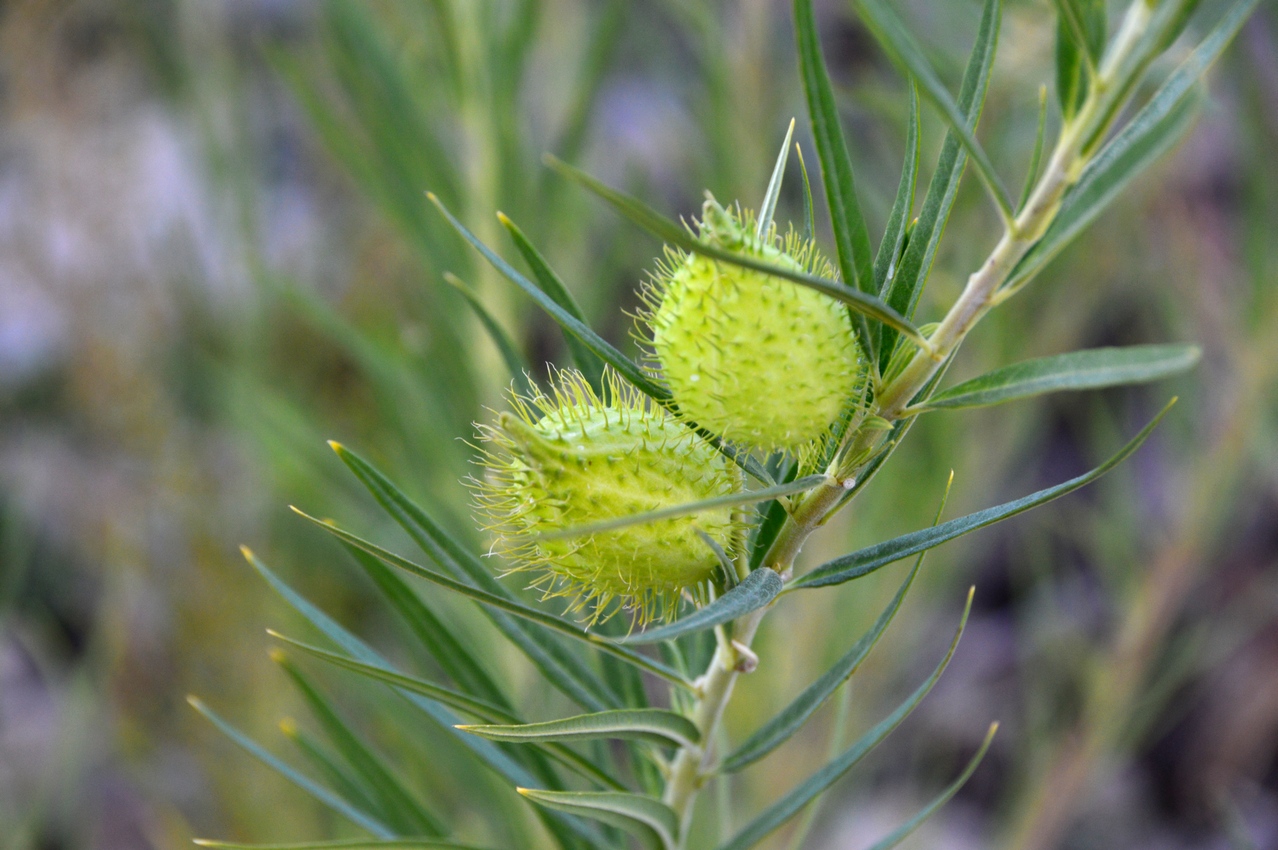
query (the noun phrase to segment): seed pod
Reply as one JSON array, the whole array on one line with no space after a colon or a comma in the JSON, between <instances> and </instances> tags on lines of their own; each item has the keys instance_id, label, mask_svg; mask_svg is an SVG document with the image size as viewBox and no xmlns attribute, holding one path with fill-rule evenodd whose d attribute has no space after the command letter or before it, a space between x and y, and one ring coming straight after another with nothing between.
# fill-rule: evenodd
<instances>
[{"instance_id":1,"label":"seed pod","mask_svg":"<svg viewBox=\"0 0 1278 850\"><path fill-rule=\"evenodd\" d=\"M541 572L533 583L547 594L571 597L574 611L589 607L592 622L610 614L613 601L634 610L641 624L670 612L685 588L701 599L720 561L698 530L729 551L735 550L740 523L730 507L580 536L547 538L542 535L739 492L743 481L737 467L703 439L610 373L601 399L578 372L561 372L550 396L514 397L514 412L502 412L493 426L480 426L480 438L488 445L482 460L486 475L476 485L478 509L497 538L495 548L514 562L515 569Z\"/></svg>"},{"instance_id":2,"label":"seed pod","mask_svg":"<svg viewBox=\"0 0 1278 850\"><path fill-rule=\"evenodd\" d=\"M641 319L649 329L646 336L666 382L683 412L700 425L739 444L764 450L800 450L824 436L858 389L866 374L847 308L831 297L784 279L697 255L668 251L667 257L644 296L648 309ZM770 234L766 241L756 238L750 214L732 213L708 198L699 230L702 240L777 266L833 278L834 270L812 243L791 232L783 241Z\"/></svg>"}]
</instances>

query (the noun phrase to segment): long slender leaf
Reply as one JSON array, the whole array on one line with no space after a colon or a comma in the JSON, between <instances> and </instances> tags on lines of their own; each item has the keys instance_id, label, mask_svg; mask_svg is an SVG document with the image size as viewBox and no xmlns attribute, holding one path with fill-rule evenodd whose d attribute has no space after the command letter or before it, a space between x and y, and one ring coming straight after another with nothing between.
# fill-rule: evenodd
<instances>
[{"instance_id":1,"label":"long slender leaf","mask_svg":"<svg viewBox=\"0 0 1278 850\"><path fill-rule=\"evenodd\" d=\"M616 642L628 644L644 644L660 642L707 629L734 620L769 604L781 591L783 584L778 574L769 568L763 567L753 571L735 587L704 607L670 624L630 635Z\"/></svg>"},{"instance_id":2,"label":"long slender leaf","mask_svg":"<svg viewBox=\"0 0 1278 850\"><path fill-rule=\"evenodd\" d=\"M1258 0L1235 0L1209 34L1169 77L1149 101L1091 162L1063 201L1060 211L1044 236L1013 270L1006 286L1013 289L1022 286L1089 224L1118 196L1130 181L1182 137L1194 116L1199 99L1197 83L1222 53L1256 6Z\"/></svg>"},{"instance_id":3,"label":"long slender leaf","mask_svg":"<svg viewBox=\"0 0 1278 850\"><path fill-rule=\"evenodd\" d=\"M518 272L480 240L455 217L435 195L428 193L428 197L458 233L478 251L495 269L527 294L564 329L574 336L638 390L674 413L679 413L669 391L652 380L644 370L557 303L549 295ZM747 452L736 449L684 417L680 420L700 434L719 450L759 480L772 483L760 465Z\"/></svg>"},{"instance_id":4,"label":"long slender leaf","mask_svg":"<svg viewBox=\"0 0 1278 850\"><path fill-rule=\"evenodd\" d=\"M648 847L654 850L676 850L679 825L675 813L665 804L654 798L634 794L611 792L555 792L524 788L518 788L519 793L541 805L600 821L629 831Z\"/></svg>"},{"instance_id":5,"label":"long slender leaf","mask_svg":"<svg viewBox=\"0 0 1278 850\"><path fill-rule=\"evenodd\" d=\"M636 740L664 746L694 746L700 742L700 734L695 724L685 716L661 709L624 709L576 716L559 720L515 725L464 725L457 728L494 740L515 742L570 741L601 739Z\"/></svg>"},{"instance_id":6,"label":"long slender leaf","mask_svg":"<svg viewBox=\"0 0 1278 850\"><path fill-rule=\"evenodd\" d=\"M585 315L576 300L563 282L518 226L503 213L498 213L499 222L505 227L532 272L534 282L556 303L585 327L587 323ZM600 386L604 362L594 351L575 334L568 332L565 336L566 343L576 366L594 387Z\"/></svg>"},{"instance_id":7,"label":"long slender leaf","mask_svg":"<svg viewBox=\"0 0 1278 850\"><path fill-rule=\"evenodd\" d=\"M502 595L495 594L427 568L365 540L329 522L325 522L294 508L296 513L341 540L358 547L388 564L469 598L481 604L518 617L566 636L573 637L603 651L630 662L655 675L684 686L689 684L680 674L663 664L601 637L595 636L579 626L554 615Z\"/></svg>"},{"instance_id":8,"label":"long slender leaf","mask_svg":"<svg viewBox=\"0 0 1278 850\"><path fill-rule=\"evenodd\" d=\"M786 589L812 588L842 583L864 576L886 565L1049 502L1095 481L1136 451L1175 403L1174 397L1154 419L1114 455L1099 466L1084 474L1052 487L1046 488L1016 500L931 527L910 533L857 551L828 562L792 582Z\"/></svg>"},{"instance_id":9,"label":"long slender leaf","mask_svg":"<svg viewBox=\"0 0 1278 850\"><path fill-rule=\"evenodd\" d=\"M454 274L445 271L443 278L453 289L459 293L471 308L492 341L514 381L516 390L521 393L527 393L529 388L527 375L529 371L529 365L512 338L470 288Z\"/></svg>"},{"instance_id":10,"label":"long slender leaf","mask_svg":"<svg viewBox=\"0 0 1278 850\"><path fill-rule=\"evenodd\" d=\"M756 238L762 242L768 240L772 226L779 196L782 185L795 123L792 119L788 128L777 159L762 203L759 209L756 231Z\"/></svg>"},{"instance_id":11,"label":"long slender leaf","mask_svg":"<svg viewBox=\"0 0 1278 850\"><path fill-rule=\"evenodd\" d=\"M1051 392L1091 389L1154 381L1189 369L1199 360L1200 348L1192 345L1139 345L1135 346L1091 349L1024 361L1004 367L957 385L934 396L912 409L921 410L964 408L991 405Z\"/></svg>"},{"instance_id":12,"label":"long slender leaf","mask_svg":"<svg viewBox=\"0 0 1278 850\"><path fill-rule=\"evenodd\" d=\"M1036 127L1035 140L1022 191L1017 204L1017 211L1020 212L1028 201L1036 184L1044 147L1047 107L1047 97L1046 86L1040 86L1038 117Z\"/></svg>"},{"instance_id":13,"label":"long slender leaf","mask_svg":"<svg viewBox=\"0 0 1278 850\"><path fill-rule=\"evenodd\" d=\"M364 840L360 839L279 844L246 844L205 839L194 839L193 843L201 847L219 848L223 850L483 850L472 845L465 845L443 840L424 838L397 838L384 840Z\"/></svg>"},{"instance_id":14,"label":"long slender leaf","mask_svg":"<svg viewBox=\"0 0 1278 850\"><path fill-rule=\"evenodd\" d=\"M980 747L957 778L940 794L909 820L883 839L873 845L869 850L889 850L899 844L954 796L966 783L983 759L1000 725L996 722L991 725Z\"/></svg>"},{"instance_id":15,"label":"long slender leaf","mask_svg":"<svg viewBox=\"0 0 1278 850\"><path fill-rule=\"evenodd\" d=\"M447 831L442 822L417 801L385 767L384 759L374 753L368 745L356 736L330 703L318 690L278 649L272 656L293 682L338 753L354 770L362 790L375 804L386 822L396 833L437 837L443 836Z\"/></svg>"},{"instance_id":16,"label":"long slender leaf","mask_svg":"<svg viewBox=\"0 0 1278 850\"><path fill-rule=\"evenodd\" d=\"M338 667L401 690L421 695L490 723L501 724L521 724L520 719L503 708L451 690L430 682L403 674L383 665L364 662L319 648L268 630L269 634L303 652ZM618 782L572 750L551 744L544 748L547 755L582 776L607 787L624 790Z\"/></svg>"},{"instance_id":17,"label":"long slender leaf","mask_svg":"<svg viewBox=\"0 0 1278 850\"><path fill-rule=\"evenodd\" d=\"M189 695L188 703L198 712L211 722L225 735L255 758L274 770L335 812L377 836L388 838L394 835L392 830L368 814L356 808L333 792L300 773L221 718L198 698Z\"/></svg>"},{"instance_id":18,"label":"long slender leaf","mask_svg":"<svg viewBox=\"0 0 1278 850\"><path fill-rule=\"evenodd\" d=\"M838 262L844 281L866 293L878 294L873 282L869 236L856 194L852 164L843 134L832 87L821 48L811 0L795 0L793 11L801 76L807 101L813 135L818 153L835 242Z\"/></svg>"},{"instance_id":19,"label":"long slender leaf","mask_svg":"<svg viewBox=\"0 0 1278 850\"><path fill-rule=\"evenodd\" d=\"M908 318L912 318L928 277L956 196L967 158L955 131L947 132L935 170L897 272L893 277L885 299L892 308ZM977 38L966 67L959 94L958 107L971 127L975 127L981 114L992 71L999 29L998 20L991 5L987 2L979 25ZM897 334L886 327L881 336L879 361L888 362L897 343Z\"/></svg>"},{"instance_id":20,"label":"long slender leaf","mask_svg":"<svg viewBox=\"0 0 1278 850\"><path fill-rule=\"evenodd\" d=\"M677 505L661 509L569 528L560 531L538 534L540 540L563 539L584 536L636 525L643 524L730 507L766 501L812 489L831 480L826 475L811 475L798 480L769 487Z\"/></svg>"},{"instance_id":21,"label":"long slender leaf","mask_svg":"<svg viewBox=\"0 0 1278 850\"><path fill-rule=\"evenodd\" d=\"M366 487L376 500L409 535L423 551L460 581L470 584L491 594L513 600L513 595L493 577L492 571L392 483L385 475L354 453L334 441L331 446L338 456ZM540 630L525 625L497 609L488 606L485 611L500 631L527 656L551 684L588 710L620 707L619 702L581 661Z\"/></svg>"},{"instance_id":22,"label":"long slender leaf","mask_svg":"<svg viewBox=\"0 0 1278 850\"><path fill-rule=\"evenodd\" d=\"M873 269L874 291L886 299L898 263L912 213L921 153L921 139L919 129L919 104L917 87L912 81L910 85L911 105L906 144L906 153L896 195L888 219L884 234L875 257Z\"/></svg>"},{"instance_id":23,"label":"long slender leaf","mask_svg":"<svg viewBox=\"0 0 1278 850\"><path fill-rule=\"evenodd\" d=\"M890 715L874 727L849 748L809 777L758 816L730 840L720 846L718 850L744 850L759 842L827 789L896 728L918 705L937 682L953 656L966 624L971 607L973 592L969 591L965 608L959 626L946 654L929 678L921 685Z\"/></svg>"},{"instance_id":24,"label":"long slender leaf","mask_svg":"<svg viewBox=\"0 0 1278 850\"><path fill-rule=\"evenodd\" d=\"M891 60L918 81L924 94L941 113L958 139L976 164L979 172L993 199L1006 219L1010 220L1014 215L1011 200L987 154L976 139L967 115L955 102L935 72L921 47L889 6L881 0L856 0L863 19ZM1001 12L1001 0L986 0L986 15L993 17L996 42Z\"/></svg>"},{"instance_id":25,"label":"long slender leaf","mask_svg":"<svg viewBox=\"0 0 1278 850\"><path fill-rule=\"evenodd\" d=\"M893 328L925 348L927 343L910 322L878 298L837 281L782 267L723 249L695 237L685 229L636 199L609 187L586 173L552 157L545 157L547 164L600 197L633 222L671 245L684 250L788 280L823 293L842 302L854 310Z\"/></svg>"},{"instance_id":26,"label":"long slender leaf","mask_svg":"<svg viewBox=\"0 0 1278 850\"><path fill-rule=\"evenodd\" d=\"M815 215L813 197L809 175L800 145L795 142L795 150L798 158L803 185L804 238L808 241L815 240Z\"/></svg>"},{"instance_id":27,"label":"long slender leaf","mask_svg":"<svg viewBox=\"0 0 1278 850\"><path fill-rule=\"evenodd\" d=\"M315 737L302 730L289 718L284 718L279 725L280 731L293 742L319 773L323 781L360 811L375 812L378 817L382 815L349 766L340 762L337 755L331 752Z\"/></svg>"},{"instance_id":28,"label":"long slender leaf","mask_svg":"<svg viewBox=\"0 0 1278 850\"><path fill-rule=\"evenodd\" d=\"M921 555L895 595L870 629L829 669L782 710L722 761L719 769L727 773L736 772L764 757L786 741L803 726L815 711L842 685L854 674L875 646L900 608L922 564Z\"/></svg>"}]
</instances>

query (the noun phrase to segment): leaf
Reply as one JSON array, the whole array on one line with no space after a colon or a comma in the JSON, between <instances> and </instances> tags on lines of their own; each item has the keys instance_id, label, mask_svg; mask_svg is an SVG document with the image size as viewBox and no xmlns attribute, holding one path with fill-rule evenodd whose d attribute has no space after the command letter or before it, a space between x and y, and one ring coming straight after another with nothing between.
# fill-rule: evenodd
<instances>
[{"instance_id":1,"label":"leaf","mask_svg":"<svg viewBox=\"0 0 1278 850\"><path fill-rule=\"evenodd\" d=\"M442 279L463 297L483 326L497 349L513 379L518 392L526 394L529 388L527 375L529 366L510 336L467 285L451 272L445 272Z\"/></svg>"},{"instance_id":2,"label":"leaf","mask_svg":"<svg viewBox=\"0 0 1278 850\"><path fill-rule=\"evenodd\" d=\"M922 48L887 4L879 0L856 0L864 21L890 59L919 83L925 96L940 111L958 140L972 158L990 194L1006 220L1011 220L1014 215L1010 199L986 153L975 138L967 116L954 101L932 68ZM993 20L995 43L1001 17L1001 0L986 0L985 17Z\"/></svg>"},{"instance_id":3,"label":"leaf","mask_svg":"<svg viewBox=\"0 0 1278 850\"><path fill-rule=\"evenodd\" d=\"M646 644L669 640L716 626L736 619L769 604L779 593L782 588L782 582L778 574L769 568L764 567L752 571L736 586L702 608L670 624L630 635L616 641L625 644Z\"/></svg>"},{"instance_id":4,"label":"leaf","mask_svg":"<svg viewBox=\"0 0 1278 850\"><path fill-rule=\"evenodd\" d=\"M653 511L645 512L537 535L539 540L552 540L579 537L632 526L734 506L751 504L805 491L830 482L831 478L822 474L808 476L798 480L769 487L677 505Z\"/></svg>"},{"instance_id":5,"label":"leaf","mask_svg":"<svg viewBox=\"0 0 1278 850\"><path fill-rule=\"evenodd\" d=\"M920 557L891 601L871 628L836 663L789 704L722 761L719 770L726 773L736 772L764 757L786 741L803 726L815 711L842 685L854 674L877 643L895 616L919 571L922 561Z\"/></svg>"},{"instance_id":6,"label":"leaf","mask_svg":"<svg viewBox=\"0 0 1278 850\"><path fill-rule=\"evenodd\" d=\"M953 129L946 133L938 162L897 272L893 277L885 299L892 308L908 318L912 318L925 285L954 202L967 157ZM974 129L981 114L992 71L999 29L998 17L992 4L987 2L978 29L978 34L961 83L958 108ZM896 346L898 334L884 328L880 344L880 363L888 362Z\"/></svg>"},{"instance_id":7,"label":"leaf","mask_svg":"<svg viewBox=\"0 0 1278 850\"><path fill-rule=\"evenodd\" d=\"M786 590L834 585L859 578L889 564L1046 503L1095 481L1135 452L1176 402L1174 397L1154 419L1114 455L1099 466L1084 474L1052 487L1041 490L1016 500L967 515L930 528L917 531L859 550L828 562L792 582Z\"/></svg>"},{"instance_id":8,"label":"leaf","mask_svg":"<svg viewBox=\"0 0 1278 850\"><path fill-rule=\"evenodd\" d=\"M1057 93L1063 117L1068 121L1075 115L1086 98L1090 81L1095 73L1106 43L1107 13L1104 0L1056 0L1058 19L1056 43L1056 61Z\"/></svg>"},{"instance_id":9,"label":"leaf","mask_svg":"<svg viewBox=\"0 0 1278 850\"><path fill-rule=\"evenodd\" d=\"M953 656L966 624L971 607L974 588L969 593L960 624L946 654L929 678L921 685L890 715L874 727L847 750L835 758L763 812L730 840L720 846L718 850L744 850L759 842L827 789L896 728L918 705L937 682Z\"/></svg>"},{"instance_id":10,"label":"leaf","mask_svg":"<svg viewBox=\"0 0 1278 850\"><path fill-rule=\"evenodd\" d=\"M1036 184L1044 146L1047 105L1046 86L1040 86L1039 107L1036 129L1035 140L1021 195L1018 201L1017 208L1018 213L1022 210L1029 199Z\"/></svg>"},{"instance_id":11,"label":"leaf","mask_svg":"<svg viewBox=\"0 0 1278 850\"><path fill-rule=\"evenodd\" d=\"M567 287L517 225L504 214L499 212L498 217L500 223L505 227L533 274L533 278L542 291L584 327L588 326L584 313ZM591 348L573 333L565 333L566 344L576 366L594 387L600 386L604 362Z\"/></svg>"},{"instance_id":12,"label":"leaf","mask_svg":"<svg viewBox=\"0 0 1278 850\"><path fill-rule=\"evenodd\" d=\"M831 84L817 33L811 0L794 0L794 16L800 69L834 234L838 264L845 282L867 293L874 293L868 231L856 196L852 165L842 130Z\"/></svg>"},{"instance_id":13,"label":"leaf","mask_svg":"<svg viewBox=\"0 0 1278 850\"><path fill-rule=\"evenodd\" d=\"M472 845L465 845L443 840L424 838L395 838L384 840L359 839L279 844L246 844L205 839L193 839L193 843L201 847L220 848L224 850L482 850Z\"/></svg>"},{"instance_id":14,"label":"leaf","mask_svg":"<svg viewBox=\"0 0 1278 850\"><path fill-rule=\"evenodd\" d=\"M984 740L978 750L958 777L942 793L902 826L872 846L869 850L889 850L899 844L959 791L972 775L983 759L999 726L999 723L992 723Z\"/></svg>"},{"instance_id":15,"label":"leaf","mask_svg":"<svg viewBox=\"0 0 1278 850\"><path fill-rule=\"evenodd\" d=\"M503 708L424 680L402 674L382 664L366 663L301 642L268 629L269 634L303 652L338 667L358 674L400 690L418 694L491 723L520 724L520 719ZM563 747L550 745L544 748L546 754L566 767L591 780L608 787L623 789L619 783L573 751ZM454 729L463 728L455 725Z\"/></svg>"},{"instance_id":16,"label":"leaf","mask_svg":"<svg viewBox=\"0 0 1278 850\"><path fill-rule=\"evenodd\" d=\"M561 634L583 641L598 649L630 662L643 669L677 684L688 686L686 680L675 671L656 661L603 638L592 635L580 626L502 595L495 594L427 568L365 540L331 523L313 517L294 507L296 513L343 541L360 548L388 564L469 598L481 604L518 617Z\"/></svg>"},{"instance_id":17,"label":"leaf","mask_svg":"<svg viewBox=\"0 0 1278 850\"><path fill-rule=\"evenodd\" d=\"M491 570L464 546L457 541L378 470L340 444L331 441L330 446L379 503L430 558L461 580L497 596L513 600L513 595L492 576ZM555 642L551 636L521 623L500 611L489 607L484 610L500 631L527 656L552 685L588 710L620 707L618 701L580 660Z\"/></svg>"},{"instance_id":18,"label":"leaf","mask_svg":"<svg viewBox=\"0 0 1278 850\"><path fill-rule=\"evenodd\" d=\"M403 786L386 768L383 760L352 732L331 704L278 649L272 656L293 682L338 753L354 770L361 790L375 805L388 825L398 834L441 836L446 832L444 825L409 794Z\"/></svg>"},{"instance_id":19,"label":"leaf","mask_svg":"<svg viewBox=\"0 0 1278 850\"><path fill-rule=\"evenodd\" d=\"M518 787L519 793L538 804L583 817L592 818L625 830L636 836L645 847L654 850L677 850L678 817L665 803L653 798L634 794L613 792L555 792Z\"/></svg>"},{"instance_id":20,"label":"leaf","mask_svg":"<svg viewBox=\"0 0 1278 850\"><path fill-rule=\"evenodd\" d=\"M795 142L795 150L798 157L803 184L804 194L804 239L812 242L815 238L815 218L813 198L809 176L803 156L801 146Z\"/></svg>"},{"instance_id":21,"label":"leaf","mask_svg":"<svg viewBox=\"0 0 1278 850\"><path fill-rule=\"evenodd\" d=\"M793 136L795 122L792 118L782 145L762 203L759 209L756 232L756 236L761 242L769 239L771 230L788 158L789 147Z\"/></svg>"},{"instance_id":22,"label":"leaf","mask_svg":"<svg viewBox=\"0 0 1278 850\"><path fill-rule=\"evenodd\" d=\"M493 740L518 742L553 741L570 741L602 739L636 740L663 746L691 747L700 743L700 734L695 724L683 715L660 709L624 709L581 715L560 720L514 725L464 725L456 728Z\"/></svg>"},{"instance_id":23,"label":"leaf","mask_svg":"<svg viewBox=\"0 0 1278 850\"><path fill-rule=\"evenodd\" d=\"M1187 129L1200 99L1196 87L1198 81L1219 57L1255 7L1257 0L1236 0L1211 32L1168 78L1150 100L1086 167L1078 182L1067 194L1055 219L1044 236L1021 260L1010 275L1004 288L1013 290L1022 286L1089 224L1121 193L1128 183L1179 140Z\"/></svg>"},{"instance_id":24,"label":"leaf","mask_svg":"<svg viewBox=\"0 0 1278 850\"><path fill-rule=\"evenodd\" d=\"M873 268L874 291L879 293L880 297L886 297L900 257L912 211L920 160L919 105L917 87L911 80L910 89L910 114L906 145L906 153L896 195L888 219L884 234L875 257Z\"/></svg>"},{"instance_id":25,"label":"leaf","mask_svg":"<svg viewBox=\"0 0 1278 850\"><path fill-rule=\"evenodd\" d=\"M953 409L992 405L1051 392L1091 389L1154 381L1190 369L1200 358L1200 348L1192 345L1139 345L1134 346L1091 349L1025 361L1007 366L957 385L936 395L912 409L916 410Z\"/></svg>"},{"instance_id":26,"label":"leaf","mask_svg":"<svg viewBox=\"0 0 1278 850\"><path fill-rule=\"evenodd\" d=\"M928 344L911 323L876 297L852 288L838 281L775 265L744 255L725 250L696 238L684 228L665 218L642 202L611 188L587 174L550 156L544 158L548 165L600 197L633 222L673 246L731 264L785 279L821 292L847 305L852 309L894 328L924 348Z\"/></svg>"},{"instance_id":27,"label":"leaf","mask_svg":"<svg viewBox=\"0 0 1278 850\"><path fill-rule=\"evenodd\" d=\"M392 837L393 831L371 816L359 810L329 790L300 773L221 718L196 697L188 696L188 703L198 712L211 722L225 735L255 758L274 770L326 806L359 826L380 837Z\"/></svg>"}]
</instances>

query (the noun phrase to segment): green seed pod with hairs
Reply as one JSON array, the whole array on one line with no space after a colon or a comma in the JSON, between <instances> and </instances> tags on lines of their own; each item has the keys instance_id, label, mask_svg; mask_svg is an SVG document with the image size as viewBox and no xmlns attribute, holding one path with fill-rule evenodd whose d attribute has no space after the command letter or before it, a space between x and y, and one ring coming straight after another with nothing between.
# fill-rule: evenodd
<instances>
[{"instance_id":1,"label":"green seed pod with hairs","mask_svg":"<svg viewBox=\"0 0 1278 850\"><path fill-rule=\"evenodd\" d=\"M642 624L670 613L684 590L703 601L720 561L702 534L730 553L738 551L742 525L730 507L579 536L547 537L558 532L736 493L743 487L740 470L709 443L609 372L601 398L576 371L557 374L550 395L513 396L514 411L500 413L493 425L479 426L485 475L475 483L478 510L497 539L494 548L512 561L515 569L542 573L532 584L547 594L572 598L572 611L589 610L592 623L626 606Z\"/></svg>"},{"instance_id":2,"label":"green seed pod with hairs","mask_svg":"<svg viewBox=\"0 0 1278 850\"><path fill-rule=\"evenodd\" d=\"M667 257L643 297L648 307L640 319L647 328L646 339L682 412L700 425L739 444L767 451L801 450L823 437L863 384L866 372L847 308L833 298L787 280L698 255L667 250ZM710 197L704 204L699 236L705 242L781 267L834 278L834 270L811 242L791 231L783 240L772 230L762 240L754 232L752 213L726 210Z\"/></svg>"}]
</instances>

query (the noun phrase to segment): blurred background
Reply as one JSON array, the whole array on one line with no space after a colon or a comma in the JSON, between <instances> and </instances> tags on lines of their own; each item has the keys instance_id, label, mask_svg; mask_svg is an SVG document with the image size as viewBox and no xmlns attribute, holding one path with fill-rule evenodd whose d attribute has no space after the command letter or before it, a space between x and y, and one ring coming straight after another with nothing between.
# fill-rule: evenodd
<instances>
[{"instance_id":1,"label":"blurred background","mask_svg":"<svg viewBox=\"0 0 1278 850\"><path fill-rule=\"evenodd\" d=\"M403 627L346 555L286 510L290 503L395 544L402 542L323 442L336 437L370 458L479 547L460 479L469 473L471 427L512 378L465 300L441 276L453 271L520 345L536 371L567 360L560 332L457 241L422 194L431 189L489 243L516 257L492 213L503 209L548 254L601 333L628 350L636 290L661 247L539 165L549 150L679 216L696 213L703 192L757 206L789 118L813 167L787 4L776 0L472 0L11 0L0 7L0 849L127 850L186 846L192 836L276 842L353 835L348 825L226 740L184 702L191 692L290 760L310 717L268 654L267 627L302 627L236 552L246 542L354 632L401 659ZM951 517L1064 480L1103 460L1175 393L1182 401L1138 455L1089 490L933 552L902 614L853 683L842 724L833 704L783 749L723 786L742 818L822 764L839 734L868 729L928 673L954 629L968 585L976 585L974 615L952 668L916 715L837 787L812 822L806 848L866 848L940 790L998 719L1003 728L973 781L906 846L944 848L1278 848L1278 426L1278 10L1265 3L1209 78L1210 98L1193 131L1025 292L990 317L962 351L952 381L1019 359L1106 344L1195 341L1205 353L1195 372L1173 382L926 416L866 494L807 547L808 563L929 523L952 468ZM841 655L894 593L905 564L836 589L787 597L760 637L761 672L744 680L728 720L738 741ZM819 19L872 232L881 230L898 178L908 109L904 85L843 2L818 2ZM458 785L493 782L414 718L378 711L350 680L317 672L358 727L465 836L501 845L504 832ZM1048 0L1010 0L981 135L1008 184L1018 184L1031 154L1040 84L1052 85L1053 10ZM975 180L966 180L918 315L932 321L991 247L995 222ZM468 606L434 593L429 605L488 658L533 718L564 710ZM914 1L902 7L954 87L974 35L979 3ZM924 185L944 130L924 109ZM792 166L782 213L800 221L800 182ZM1155 71L1164 74L1191 43L1186 38Z\"/></svg>"}]
</instances>

